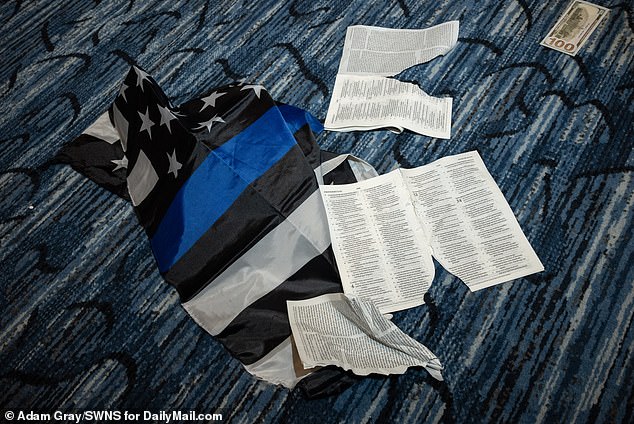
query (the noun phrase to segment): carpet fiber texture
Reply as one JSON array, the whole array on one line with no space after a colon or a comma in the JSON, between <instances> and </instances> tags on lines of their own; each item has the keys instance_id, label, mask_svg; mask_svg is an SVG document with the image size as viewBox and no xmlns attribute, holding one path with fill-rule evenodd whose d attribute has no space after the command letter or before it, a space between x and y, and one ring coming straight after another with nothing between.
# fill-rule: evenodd
<instances>
[{"instance_id":1,"label":"carpet fiber texture","mask_svg":"<svg viewBox=\"0 0 634 424\"><path fill-rule=\"evenodd\" d=\"M0 4L0 366L0 411L79 412L87 410L216 412L231 422L524 422L633 422L634 413L634 207L634 6L631 1L601 0L612 12L575 58L538 45L569 2L525 0L439 1L197 1L74 0L59 2L12 0ZM111 104L130 65L138 64L153 75L176 105L216 86L243 79L266 86L274 99L306 109L321 119L325 118L347 26L357 24L402 28L423 28L451 20L460 20L459 43L447 55L405 71L398 78L417 82L428 94L454 97L451 140L434 139L407 132L399 135L384 131L320 134L321 148L362 157L384 173L396 166L415 167L447 155L478 149L547 270L542 273L474 293L439 266L425 305L394 314L398 327L436 352L445 367L445 382L436 382L423 369L410 369L402 376L368 377L338 396L309 401L298 393L257 381L181 309L176 291L161 280L147 241L129 203L100 188L70 168L51 161L60 147L90 125Z\"/></svg>"}]
</instances>

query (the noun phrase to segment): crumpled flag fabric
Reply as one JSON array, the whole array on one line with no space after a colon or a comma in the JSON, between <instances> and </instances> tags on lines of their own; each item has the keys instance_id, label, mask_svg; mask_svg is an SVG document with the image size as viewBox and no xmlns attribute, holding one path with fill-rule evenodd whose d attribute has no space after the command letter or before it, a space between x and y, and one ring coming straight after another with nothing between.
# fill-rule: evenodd
<instances>
[{"instance_id":1,"label":"crumpled flag fabric","mask_svg":"<svg viewBox=\"0 0 634 424\"><path fill-rule=\"evenodd\" d=\"M291 388L298 384L308 397L317 397L338 393L358 379L340 369L327 367L316 371L302 369L293 345L285 301L312 298L326 293L341 292L342 288L331 247L326 218L318 188L319 183L349 183L377 174L369 165L339 158L320 150L314 138L323 128L320 122L303 109L275 102L261 85L233 84L217 88L205 95L174 107L151 76L134 66L126 77L119 93L109 110L81 135L62 148L57 158L119 196L130 199L149 240L161 274L178 292L183 306L195 321L216 338L256 377Z\"/></svg>"}]
</instances>

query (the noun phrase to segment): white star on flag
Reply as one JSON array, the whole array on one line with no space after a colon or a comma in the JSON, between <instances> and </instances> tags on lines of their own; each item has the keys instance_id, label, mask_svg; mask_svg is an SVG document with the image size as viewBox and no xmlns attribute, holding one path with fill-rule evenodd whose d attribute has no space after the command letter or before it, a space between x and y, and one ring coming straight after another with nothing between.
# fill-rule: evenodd
<instances>
[{"instance_id":1,"label":"white star on flag","mask_svg":"<svg viewBox=\"0 0 634 424\"><path fill-rule=\"evenodd\" d=\"M171 156L168 152L167 154L169 162L169 168L168 173L173 173L175 178L177 178L178 174L178 170L182 169L182 164L177 161L176 153L175 152L175 148Z\"/></svg>"},{"instance_id":2,"label":"white star on flag","mask_svg":"<svg viewBox=\"0 0 634 424\"><path fill-rule=\"evenodd\" d=\"M261 85L247 85L249 84L245 85L244 86L240 91L243 91L247 89L253 89L257 97L260 98L260 94L263 89L266 91L264 87Z\"/></svg>"},{"instance_id":3,"label":"white star on flag","mask_svg":"<svg viewBox=\"0 0 634 424\"><path fill-rule=\"evenodd\" d=\"M222 93L214 92L209 95L209 96L201 98L201 99L204 103L200 110L201 112L206 108L209 106L214 107L215 107L215 103L218 98L226 94L227 93Z\"/></svg>"},{"instance_id":4,"label":"white star on flag","mask_svg":"<svg viewBox=\"0 0 634 424\"><path fill-rule=\"evenodd\" d=\"M143 91L143 82L144 80L148 80L149 74L146 73L140 69L135 66L133 67L137 75L137 82L136 86L140 86L141 87L141 91Z\"/></svg>"},{"instance_id":5,"label":"white star on flag","mask_svg":"<svg viewBox=\"0 0 634 424\"><path fill-rule=\"evenodd\" d=\"M206 127L207 128L209 132L210 131L214 121L215 122L225 123L225 121L217 115L207 121L201 122L199 127L193 128L196 129L201 129Z\"/></svg>"},{"instance_id":6,"label":"white star on flag","mask_svg":"<svg viewBox=\"0 0 634 424\"><path fill-rule=\"evenodd\" d=\"M111 160L111 162L115 164L116 166L112 172L116 171L119 169L127 169L128 163L128 161L127 156L124 155L122 159L115 160Z\"/></svg>"},{"instance_id":7,"label":"white star on flag","mask_svg":"<svg viewBox=\"0 0 634 424\"><path fill-rule=\"evenodd\" d=\"M139 133L144 132L142 131L147 131L150 138L151 140L151 128L154 124L154 122L150 119L149 114L149 107L148 107L145 114L138 112L139 115L142 120L141 129L140 127Z\"/></svg>"},{"instance_id":8,"label":"white star on flag","mask_svg":"<svg viewBox=\"0 0 634 424\"><path fill-rule=\"evenodd\" d=\"M161 116L159 126L162 125L168 126L167 127L171 135L171 128L170 124L171 120L176 120L176 118L169 108L165 108L160 105L157 105Z\"/></svg>"},{"instance_id":9,"label":"white star on flag","mask_svg":"<svg viewBox=\"0 0 634 424\"><path fill-rule=\"evenodd\" d=\"M125 92L129 87L124 83L123 83L119 91L119 95L122 97L127 104L127 99L125 93Z\"/></svg>"}]
</instances>

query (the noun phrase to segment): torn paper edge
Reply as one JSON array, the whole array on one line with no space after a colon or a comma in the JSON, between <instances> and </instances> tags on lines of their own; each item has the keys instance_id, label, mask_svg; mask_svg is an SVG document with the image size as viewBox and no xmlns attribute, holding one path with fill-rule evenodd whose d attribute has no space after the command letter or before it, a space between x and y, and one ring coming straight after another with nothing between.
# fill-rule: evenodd
<instances>
[{"instance_id":1,"label":"torn paper edge","mask_svg":"<svg viewBox=\"0 0 634 424\"><path fill-rule=\"evenodd\" d=\"M419 342L404 333L384 316L380 312L372 302L360 298L350 297L342 293L334 293L299 301L287 301L289 320L300 358L305 368L334 365L362 376L374 373L383 375L402 374L411 366L422 366L435 378L442 381L442 365L434 353ZM357 350L347 352L342 350L336 341L364 337L375 342L365 346L359 345ZM362 366L355 366L344 356L360 352L364 354L362 358L355 359L368 361ZM395 355L394 359L402 361L398 366L384 367L379 364L390 354ZM354 334L336 335L337 330L357 330ZM325 349L339 357L334 358L326 353ZM369 351L370 346L376 350Z\"/></svg>"},{"instance_id":2,"label":"torn paper edge","mask_svg":"<svg viewBox=\"0 0 634 424\"><path fill-rule=\"evenodd\" d=\"M450 139L451 133L452 98L446 97L441 98L430 96L416 84L399 81L402 88L413 84L418 90L417 95L419 102L415 106L420 112L418 125L403 117L393 118L391 113L394 108L394 100L387 99L377 108L388 113L377 120L373 117L362 117L371 106L364 105L366 99L342 100L340 89L342 79L364 76L373 76L378 79L396 75L413 66L424 63L445 54L457 44L459 29L459 21L450 21L424 29L398 29L359 25L348 27L337 77L329 105L324 128L327 130L344 132L362 130L387 129L400 134L404 128L431 137ZM390 68L392 64L388 62L386 70L373 70L365 69L350 71L351 50L365 50L359 47L359 41L354 38L355 31L366 30L367 34L384 32L388 34L412 34L416 37L424 37L423 44L427 43L426 36L434 30L449 28L450 36L437 44L429 44L429 47L416 50L409 50L407 45L397 45L394 49L405 53L416 52L416 60L405 59L405 65ZM350 113L359 113L360 117L353 119L338 119L344 115L349 117ZM388 55L396 52L383 51L377 53ZM347 109L343 115L338 114L342 107ZM372 111L375 115L377 110L376 104ZM365 46L370 35L366 35ZM432 124L438 124L435 128Z\"/></svg>"}]
</instances>

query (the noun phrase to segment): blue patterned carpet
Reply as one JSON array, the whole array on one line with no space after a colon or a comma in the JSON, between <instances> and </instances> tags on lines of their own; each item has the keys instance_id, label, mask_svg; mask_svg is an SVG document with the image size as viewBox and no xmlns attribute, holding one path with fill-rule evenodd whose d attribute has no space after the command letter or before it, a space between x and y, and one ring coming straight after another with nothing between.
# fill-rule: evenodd
<instances>
[{"instance_id":1,"label":"blue patterned carpet","mask_svg":"<svg viewBox=\"0 0 634 424\"><path fill-rule=\"evenodd\" d=\"M520 422L525 423L634 422L634 205L634 5L631 1L602 0L612 10L608 18L575 58L538 46L568 2L528 0L438 1L262 1L24 1L12 0L0 5L0 264L0 411L175 410L222 413L225 421L305 423L316 422ZM318 141L324 149L361 156L383 173L396 165L415 167L447 155L478 149L547 270L543 273L471 294L464 284L439 268L425 305L394 315L403 330L436 352L445 366L445 383L436 382L423 369L411 369L405 375L365 379L339 396L309 401L299 394L255 380L185 313L174 290L161 280L146 238L130 206L66 166L51 163L57 150L93 122L111 103L131 63L137 63L153 75L176 104L212 88L242 78L265 85L275 99L304 108L324 119L348 25L357 24L420 28L455 19L460 20L460 41L449 54L404 72L401 78L416 81L430 94L455 98L451 140L385 132L322 134Z\"/></svg>"}]
</instances>

